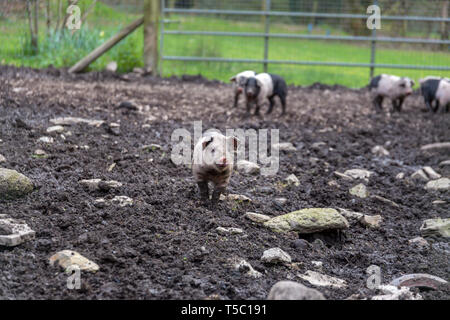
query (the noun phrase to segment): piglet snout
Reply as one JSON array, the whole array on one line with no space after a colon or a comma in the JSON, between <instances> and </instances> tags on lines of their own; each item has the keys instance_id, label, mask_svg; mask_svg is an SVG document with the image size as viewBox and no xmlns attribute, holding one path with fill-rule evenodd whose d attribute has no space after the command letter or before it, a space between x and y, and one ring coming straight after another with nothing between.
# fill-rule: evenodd
<instances>
[{"instance_id":1,"label":"piglet snout","mask_svg":"<svg viewBox=\"0 0 450 320\"><path fill-rule=\"evenodd\" d=\"M223 157L222 160L221 158L217 164L220 167L226 167L228 164L227 158Z\"/></svg>"}]
</instances>

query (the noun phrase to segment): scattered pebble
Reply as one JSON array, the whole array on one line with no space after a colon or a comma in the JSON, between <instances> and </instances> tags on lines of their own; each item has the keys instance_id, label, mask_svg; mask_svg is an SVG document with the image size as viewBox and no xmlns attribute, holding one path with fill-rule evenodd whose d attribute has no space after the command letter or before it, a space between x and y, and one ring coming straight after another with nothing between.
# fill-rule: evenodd
<instances>
[{"instance_id":1,"label":"scattered pebble","mask_svg":"<svg viewBox=\"0 0 450 320\"><path fill-rule=\"evenodd\" d=\"M38 142L44 143L46 144L50 144L54 143L54 139L52 137L42 136L44 137L40 137L38 140Z\"/></svg>"},{"instance_id":2,"label":"scattered pebble","mask_svg":"<svg viewBox=\"0 0 450 320\"><path fill-rule=\"evenodd\" d=\"M343 288L347 286L346 281L338 278L333 277L313 271L309 270L302 274L298 274L297 276L304 280L305 280L316 286L323 286L335 288Z\"/></svg>"},{"instance_id":3,"label":"scattered pebble","mask_svg":"<svg viewBox=\"0 0 450 320\"><path fill-rule=\"evenodd\" d=\"M230 227L231 228L217 227L216 230L219 234L225 235L232 234L242 234L244 231L242 229L238 228Z\"/></svg>"},{"instance_id":4,"label":"scattered pebble","mask_svg":"<svg viewBox=\"0 0 450 320\"><path fill-rule=\"evenodd\" d=\"M219 200L224 201L226 200L244 202L252 202L252 200L248 197L244 195L234 194L229 194L226 196L222 194L221 193Z\"/></svg>"},{"instance_id":5,"label":"scattered pebble","mask_svg":"<svg viewBox=\"0 0 450 320\"><path fill-rule=\"evenodd\" d=\"M381 295L374 296L370 299L373 300L422 300L422 296L419 294L415 294L407 287L397 288L396 286L388 285L382 285L377 288L377 289L382 291L385 294Z\"/></svg>"},{"instance_id":6,"label":"scattered pebble","mask_svg":"<svg viewBox=\"0 0 450 320\"><path fill-rule=\"evenodd\" d=\"M34 187L32 182L29 178L22 174L14 170L4 168L0 168L0 199L13 199L21 197L33 191Z\"/></svg>"},{"instance_id":7,"label":"scattered pebble","mask_svg":"<svg viewBox=\"0 0 450 320\"><path fill-rule=\"evenodd\" d=\"M377 145L378 146L374 146L371 150L372 153L379 157L388 156L390 155L389 151L386 150L383 146Z\"/></svg>"},{"instance_id":8,"label":"scattered pebble","mask_svg":"<svg viewBox=\"0 0 450 320\"><path fill-rule=\"evenodd\" d=\"M448 178L441 178L436 180L430 181L426 184L425 189L429 191L445 191L450 190L450 179Z\"/></svg>"},{"instance_id":9,"label":"scattered pebble","mask_svg":"<svg viewBox=\"0 0 450 320\"><path fill-rule=\"evenodd\" d=\"M273 285L268 295L267 300L325 300L325 298L321 292L315 289L307 287L299 283L292 281L280 281Z\"/></svg>"},{"instance_id":10,"label":"scattered pebble","mask_svg":"<svg viewBox=\"0 0 450 320\"><path fill-rule=\"evenodd\" d=\"M439 218L435 218L437 219L431 219L425 220L420 228L422 235L427 236L441 236L446 238L450 238L450 218L443 219Z\"/></svg>"},{"instance_id":11,"label":"scattered pebble","mask_svg":"<svg viewBox=\"0 0 450 320\"><path fill-rule=\"evenodd\" d=\"M373 174L373 172L363 169L349 169L351 170L346 170L344 173L344 175L348 176L354 179L362 179L367 181L369 177Z\"/></svg>"},{"instance_id":12,"label":"scattered pebble","mask_svg":"<svg viewBox=\"0 0 450 320\"><path fill-rule=\"evenodd\" d=\"M0 215L0 246L6 246L11 247L19 245L26 241L31 240L35 238L35 232L23 221L10 218L5 215Z\"/></svg>"},{"instance_id":13,"label":"scattered pebble","mask_svg":"<svg viewBox=\"0 0 450 320\"><path fill-rule=\"evenodd\" d=\"M292 262L292 260L291 256L279 248L272 248L263 252L261 259L263 262L268 263L276 264L277 263L288 263Z\"/></svg>"},{"instance_id":14,"label":"scattered pebble","mask_svg":"<svg viewBox=\"0 0 450 320\"><path fill-rule=\"evenodd\" d=\"M263 223L271 219L271 217L266 215L250 212L246 212L244 216L249 219L255 222L259 223Z\"/></svg>"},{"instance_id":15,"label":"scattered pebble","mask_svg":"<svg viewBox=\"0 0 450 320\"><path fill-rule=\"evenodd\" d=\"M244 273L248 276L252 277L253 278L258 278L262 277L262 273L261 273L257 271L246 261L242 259L232 259L232 264L235 270L240 271L238 272Z\"/></svg>"},{"instance_id":16,"label":"scattered pebble","mask_svg":"<svg viewBox=\"0 0 450 320\"><path fill-rule=\"evenodd\" d=\"M422 146L421 149L422 151L426 151L442 149L450 149L450 142L440 142L442 143L437 143L429 144Z\"/></svg>"},{"instance_id":17,"label":"scattered pebble","mask_svg":"<svg viewBox=\"0 0 450 320\"><path fill-rule=\"evenodd\" d=\"M2 155L0 153L0 163L2 163L6 162L6 158Z\"/></svg>"},{"instance_id":18,"label":"scattered pebble","mask_svg":"<svg viewBox=\"0 0 450 320\"><path fill-rule=\"evenodd\" d=\"M71 125L83 123L92 126L100 127L98 126L100 126L105 122L101 120L96 120L80 118L76 117L61 117L59 118L55 118L50 120L51 123L55 125L65 125L69 126Z\"/></svg>"},{"instance_id":19,"label":"scattered pebble","mask_svg":"<svg viewBox=\"0 0 450 320\"><path fill-rule=\"evenodd\" d=\"M288 142L284 142L284 143L273 144L272 147L274 150L285 151L295 151L297 150L292 143Z\"/></svg>"},{"instance_id":20,"label":"scattered pebble","mask_svg":"<svg viewBox=\"0 0 450 320\"><path fill-rule=\"evenodd\" d=\"M57 126L52 126L48 128L47 128L46 132L49 133L60 133L64 132L64 127L60 125L55 125Z\"/></svg>"},{"instance_id":21,"label":"scattered pebble","mask_svg":"<svg viewBox=\"0 0 450 320\"><path fill-rule=\"evenodd\" d=\"M241 160L237 162L236 167L239 172L246 174L258 174L260 171L260 166L257 164L256 163L245 160Z\"/></svg>"},{"instance_id":22,"label":"scattered pebble","mask_svg":"<svg viewBox=\"0 0 450 320\"><path fill-rule=\"evenodd\" d=\"M91 272L95 272L99 270L99 266L95 263L86 258L75 251L69 250L64 250L55 254L49 258L49 262L52 266L57 263L65 270L74 265L78 266L80 270L85 271Z\"/></svg>"},{"instance_id":23,"label":"scattered pebble","mask_svg":"<svg viewBox=\"0 0 450 320\"><path fill-rule=\"evenodd\" d=\"M365 198L368 197L369 194L365 185L361 183L353 187L349 190L350 194L361 198Z\"/></svg>"},{"instance_id":24,"label":"scattered pebble","mask_svg":"<svg viewBox=\"0 0 450 320\"><path fill-rule=\"evenodd\" d=\"M363 225L368 227L371 228L375 228L373 229L379 228L381 223L383 219L380 215L376 215L372 216L368 215L363 215L365 216L361 217L360 221Z\"/></svg>"},{"instance_id":25,"label":"scattered pebble","mask_svg":"<svg viewBox=\"0 0 450 320\"><path fill-rule=\"evenodd\" d=\"M293 174L289 175L285 180L288 184L288 185L292 185L299 186L300 184L300 182L298 178Z\"/></svg>"},{"instance_id":26,"label":"scattered pebble","mask_svg":"<svg viewBox=\"0 0 450 320\"><path fill-rule=\"evenodd\" d=\"M411 239L408 241L410 244L414 244L420 247L428 247L429 245L428 241L422 237L418 237Z\"/></svg>"}]
</instances>

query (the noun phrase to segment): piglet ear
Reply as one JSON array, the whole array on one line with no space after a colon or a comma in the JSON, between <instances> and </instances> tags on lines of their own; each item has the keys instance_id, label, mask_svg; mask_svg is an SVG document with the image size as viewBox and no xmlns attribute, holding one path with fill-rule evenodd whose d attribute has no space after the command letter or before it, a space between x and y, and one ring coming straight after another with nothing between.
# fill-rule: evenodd
<instances>
[{"instance_id":1,"label":"piglet ear","mask_svg":"<svg viewBox=\"0 0 450 320\"><path fill-rule=\"evenodd\" d=\"M234 76L230 78L229 81L232 82L236 82L236 76Z\"/></svg>"},{"instance_id":2,"label":"piglet ear","mask_svg":"<svg viewBox=\"0 0 450 320\"><path fill-rule=\"evenodd\" d=\"M236 151L240 142L239 139L233 136L232 137L228 137L229 140L230 138L231 142L232 140L233 146L234 151Z\"/></svg>"},{"instance_id":3,"label":"piglet ear","mask_svg":"<svg viewBox=\"0 0 450 320\"><path fill-rule=\"evenodd\" d=\"M213 141L213 137L210 137L210 138L204 141L203 140L202 146L203 150Z\"/></svg>"}]
</instances>

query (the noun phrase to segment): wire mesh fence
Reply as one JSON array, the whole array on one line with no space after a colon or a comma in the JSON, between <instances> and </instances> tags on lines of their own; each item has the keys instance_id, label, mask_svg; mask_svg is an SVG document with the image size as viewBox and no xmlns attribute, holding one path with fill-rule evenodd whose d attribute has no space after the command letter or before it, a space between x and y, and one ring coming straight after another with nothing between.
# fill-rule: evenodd
<instances>
[{"instance_id":1,"label":"wire mesh fence","mask_svg":"<svg viewBox=\"0 0 450 320\"><path fill-rule=\"evenodd\" d=\"M365 85L369 79L369 71L374 62L382 67L375 67L374 74L389 73L408 76L415 79L429 75L450 77L449 30L449 0L377 0L381 10L381 29L375 31L378 41L373 42L374 32L367 28L367 8L375 2L368 0L161 0L162 11L159 37L160 51L160 67L164 76L188 74L200 74L206 77L227 81L232 75L242 70L266 71L283 75L289 83L304 85L318 82L356 87ZM144 0L83 0L75 1L80 8L82 20L81 29L75 32L62 32L67 7L75 0L0 0L0 64L10 64L37 67L70 67L125 26L143 15ZM143 66L142 56L144 39L141 27L92 64L89 69L102 69L111 61L117 61L119 71L128 71ZM27 13L27 2L32 6L38 2L38 32L39 52L34 52L30 40L30 18ZM410 65L417 69L395 69L391 65L401 66ZM395 43L388 39L403 40ZM173 57L186 57L183 61ZM308 64L293 64L300 61Z\"/></svg>"}]
</instances>

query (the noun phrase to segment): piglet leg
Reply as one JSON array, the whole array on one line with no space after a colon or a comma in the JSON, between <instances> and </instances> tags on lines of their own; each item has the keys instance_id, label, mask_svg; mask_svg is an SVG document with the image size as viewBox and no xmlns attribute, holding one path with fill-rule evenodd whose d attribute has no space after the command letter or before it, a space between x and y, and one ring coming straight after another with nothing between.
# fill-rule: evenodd
<instances>
[{"instance_id":1,"label":"piglet leg","mask_svg":"<svg viewBox=\"0 0 450 320\"><path fill-rule=\"evenodd\" d=\"M203 202L207 202L209 198L209 192L208 183L204 181L201 181L197 183L198 185L201 198L201 199Z\"/></svg>"},{"instance_id":2,"label":"piglet leg","mask_svg":"<svg viewBox=\"0 0 450 320\"><path fill-rule=\"evenodd\" d=\"M214 205L218 203L219 199L221 194L225 192L225 187L218 187L216 186L213 192L212 197L212 205Z\"/></svg>"}]
</instances>

